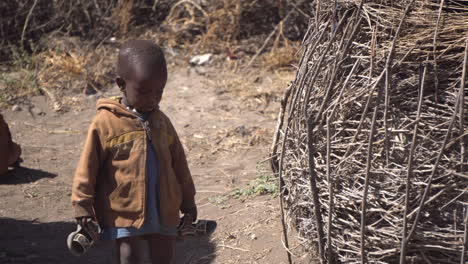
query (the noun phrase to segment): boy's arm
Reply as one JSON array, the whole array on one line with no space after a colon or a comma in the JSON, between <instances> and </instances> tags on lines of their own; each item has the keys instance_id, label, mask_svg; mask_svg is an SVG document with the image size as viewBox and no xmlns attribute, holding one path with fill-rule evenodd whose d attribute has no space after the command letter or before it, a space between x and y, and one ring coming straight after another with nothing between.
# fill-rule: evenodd
<instances>
[{"instance_id":1,"label":"boy's arm","mask_svg":"<svg viewBox=\"0 0 468 264\"><path fill-rule=\"evenodd\" d=\"M95 218L93 204L94 206L94 201L96 178L99 172L100 167L103 155L103 148L98 128L96 124L96 118L90 126L88 132L84 147L75 173L73 183L71 198L75 213L75 218L90 217Z\"/></svg>"},{"instance_id":2,"label":"boy's arm","mask_svg":"<svg viewBox=\"0 0 468 264\"><path fill-rule=\"evenodd\" d=\"M196 209L195 200L195 196L196 192L192 177L189 169L184 150L176 131L174 127L170 123L170 127L173 137L174 135L174 140L171 146L172 162L172 166L176 176L182 188L183 198L181 208L180 208L183 213L186 213ZM194 217L196 218L196 214Z\"/></svg>"}]
</instances>

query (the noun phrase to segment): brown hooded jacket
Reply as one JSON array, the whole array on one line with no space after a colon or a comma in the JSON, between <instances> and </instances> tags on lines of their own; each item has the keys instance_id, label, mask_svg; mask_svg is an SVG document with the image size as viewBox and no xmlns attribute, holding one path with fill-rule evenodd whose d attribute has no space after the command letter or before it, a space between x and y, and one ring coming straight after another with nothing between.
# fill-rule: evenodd
<instances>
[{"instance_id":1,"label":"brown hooded jacket","mask_svg":"<svg viewBox=\"0 0 468 264\"><path fill-rule=\"evenodd\" d=\"M183 149L176 132L168 117L158 109L152 112L145 123L140 120L117 99L100 99L97 103L98 112L90 126L82 154L75 173L72 192L72 203L75 209L75 217L91 216L96 218L100 225L104 227L141 227L145 218L146 206L147 179L146 172L147 140L149 136L155 151L159 166L159 212L162 223L167 226L174 227L179 223L179 210L189 209L195 205L194 201L195 189Z\"/></svg>"}]
</instances>

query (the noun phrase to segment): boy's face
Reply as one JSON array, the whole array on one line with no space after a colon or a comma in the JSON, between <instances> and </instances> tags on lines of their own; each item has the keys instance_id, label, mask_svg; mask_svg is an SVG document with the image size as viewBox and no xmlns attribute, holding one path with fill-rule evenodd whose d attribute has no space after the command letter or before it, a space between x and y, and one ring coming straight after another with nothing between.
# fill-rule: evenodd
<instances>
[{"instance_id":1,"label":"boy's face","mask_svg":"<svg viewBox=\"0 0 468 264\"><path fill-rule=\"evenodd\" d=\"M161 74L156 71L149 75L143 74L137 72L130 74L129 78L125 79L118 77L116 81L123 93L126 98L128 104L140 112L151 112L157 107L161 100L167 77L165 74Z\"/></svg>"}]
</instances>

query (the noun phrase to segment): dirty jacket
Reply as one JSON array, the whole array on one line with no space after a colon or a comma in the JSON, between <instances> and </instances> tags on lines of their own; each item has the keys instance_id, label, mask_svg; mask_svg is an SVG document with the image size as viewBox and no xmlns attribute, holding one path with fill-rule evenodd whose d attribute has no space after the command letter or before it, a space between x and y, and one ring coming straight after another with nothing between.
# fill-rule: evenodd
<instances>
[{"instance_id":1,"label":"dirty jacket","mask_svg":"<svg viewBox=\"0 0 468 264\"><path fill-rule=\"evenodd\" d=\"M145 123L140 120L129 110L116 99L100 99L97 103L98 112L89 128L83 151L75 173L72 192L72 201L75 211L75 217L91 216L96 218L100 225L110 227L114 226L123 227L141 227L145 219L146 207L147 177L146 172L147 138L151 141L157 157L159 166L159 212L162 223L169 227L176 227L179 222L179 210L189 209L195 205L194 200L195 190L192 178L187 163L183 148L175 130L168 117L159 110L155 110L150 115Z\"/></svg>"}]
</instances>

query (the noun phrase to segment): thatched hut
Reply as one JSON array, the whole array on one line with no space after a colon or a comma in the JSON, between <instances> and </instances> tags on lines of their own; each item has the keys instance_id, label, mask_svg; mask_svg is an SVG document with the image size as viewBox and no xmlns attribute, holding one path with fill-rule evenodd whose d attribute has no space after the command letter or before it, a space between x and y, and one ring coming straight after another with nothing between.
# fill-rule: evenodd
<instances>
[{"instance_id":1,"label":"thatched hut","mask_svg":"<svg viewBox=\"0 0 468 264\"><path fill-rule=\"evenodd\" d=\"M468 144L468 124L466 79L468 50L468 8L463 1L395 0L366 1L350 0L316 1L316 13L304 38L302 53L295 80L288 89L285 95L272 150L272 166L279 176L286 216L299 232L299 239L317 251L322 263L465 263L468 211L468 157L466 148Z\"/></svg>"}]
</instances>

